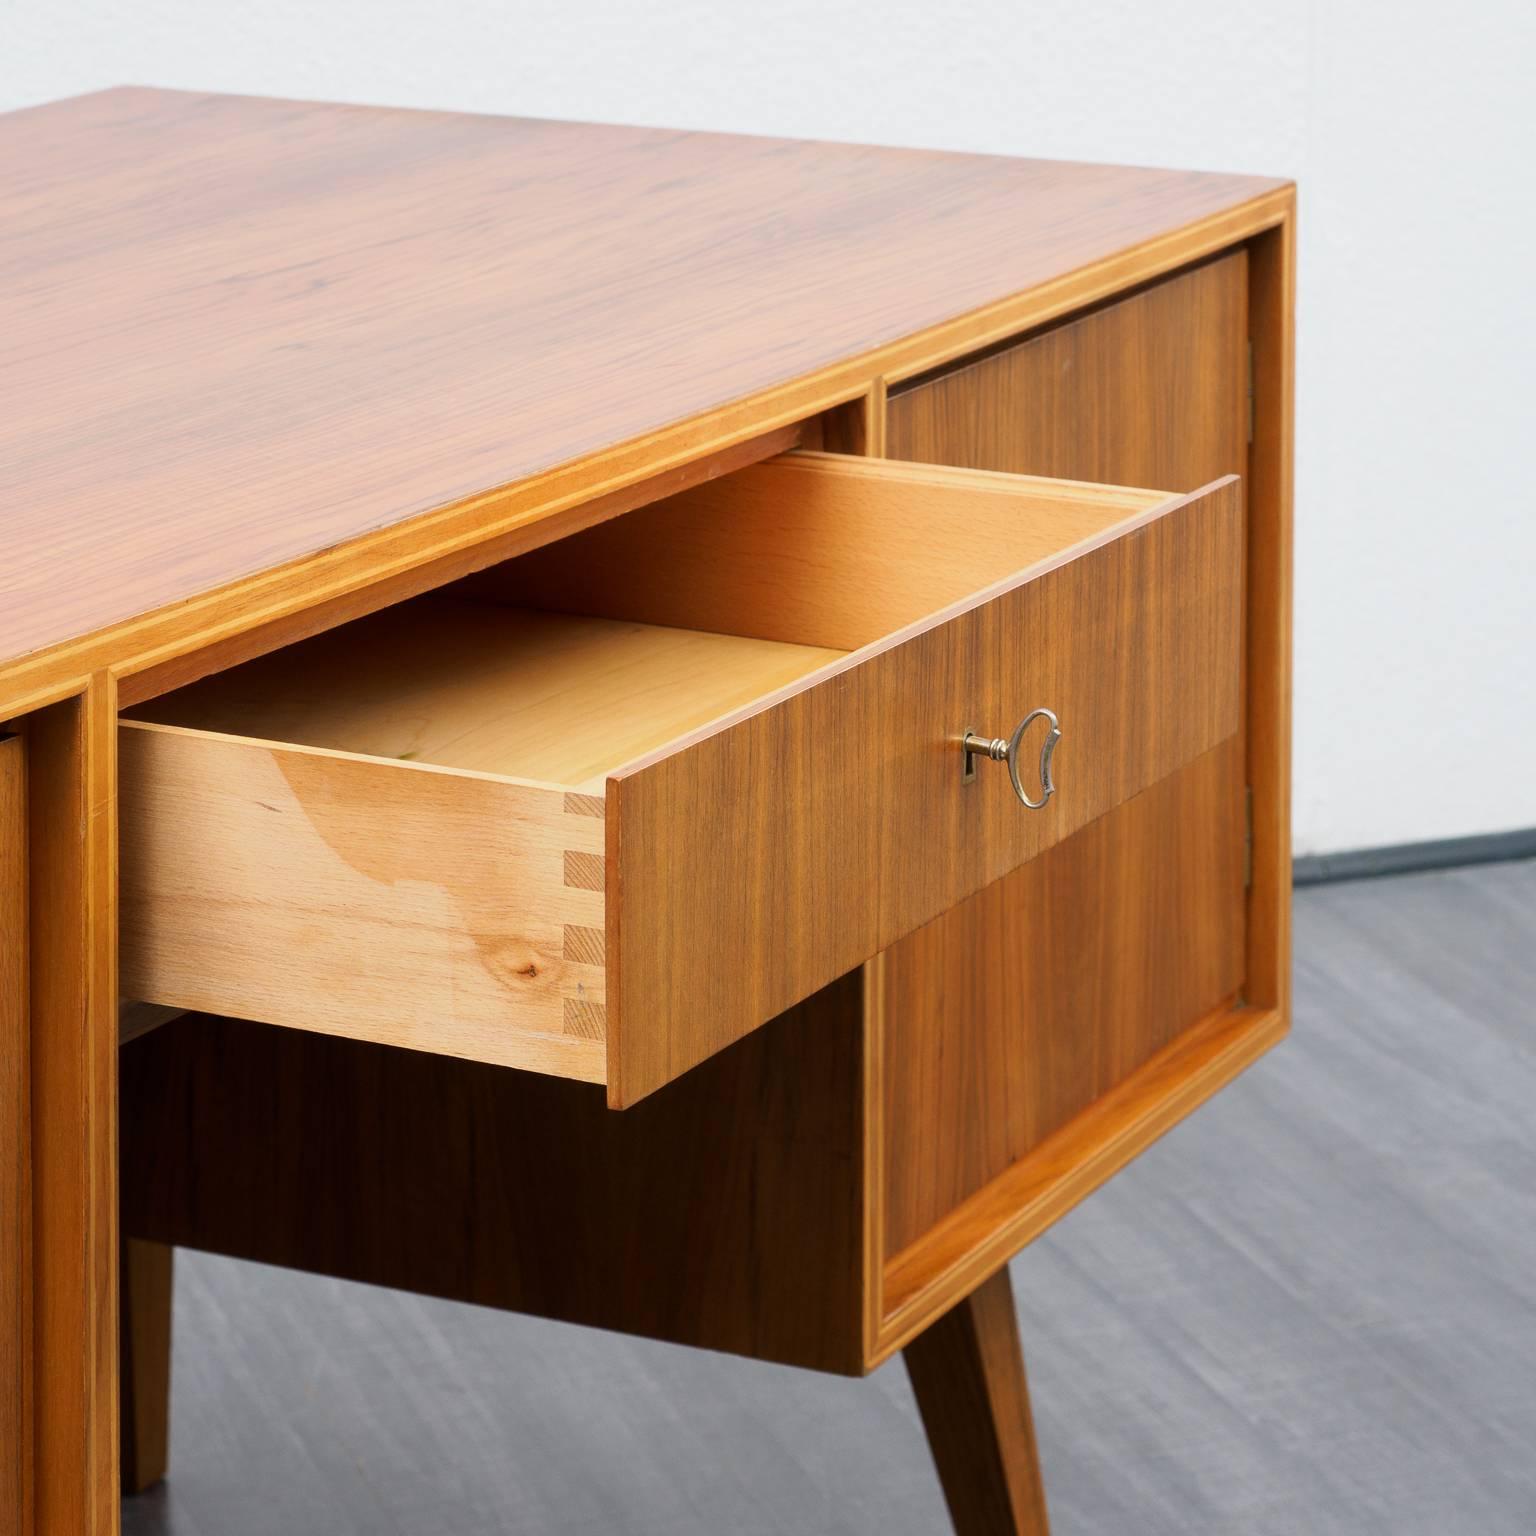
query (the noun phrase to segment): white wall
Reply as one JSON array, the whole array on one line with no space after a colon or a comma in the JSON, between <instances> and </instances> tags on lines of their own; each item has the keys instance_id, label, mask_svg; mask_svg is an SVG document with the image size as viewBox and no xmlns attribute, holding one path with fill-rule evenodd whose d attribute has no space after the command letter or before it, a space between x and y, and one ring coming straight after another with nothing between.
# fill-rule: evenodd
<instances>
[{"instance_id":1,"label":"white wall","mask_svg":"<svg viewBox=\"0 0 1536 1536\"><path fill-rule=\"evenodd\" d=\"M0 109L122 82L973 150L1290 174L1302 182L1295 805L1296 851L1317 852L1536 825L1536 506L1529 444L1536 354L1536 7L1523 0L1449 7L1420 0L1192 0L1152 6L1127 0L887 0L856 6L825 0L436 0L0 0Z\"/></svg>"}]
</instances>

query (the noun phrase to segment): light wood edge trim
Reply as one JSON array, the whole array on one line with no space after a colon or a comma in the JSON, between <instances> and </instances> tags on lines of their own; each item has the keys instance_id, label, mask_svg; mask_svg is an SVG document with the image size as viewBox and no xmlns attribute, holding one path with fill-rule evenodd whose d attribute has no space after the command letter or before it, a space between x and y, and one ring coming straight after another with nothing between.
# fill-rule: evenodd
<instances>
[{"instance_id":1,"label":"light wood edge trim","mask_svg":"<svg viewBox=\"0 0 1536 1536\"><path fill-rule=\"evenodd\" d=\"M278 740L133 719L118 719L119 728L202 740L256 747L283 753L346 761L365 762L404 771L421 772L459 779L473 779L567 795L576 793L571 786L472 769L452 767L422 761L383 757ZM575 821L578 827L587 822L597 825L599 818L565 809L562 813L565 819ZM583 838L581 846L586 847L587 839ZM593 837L592 848L598 847Z\"/></svg>"},{"instance_id":2,"label":"light wood edge trim","mask_svg":"<svg viewBox=\"0 0 1536 1536\"><path fill-rule=\"evenodd\" d=\"M872 380L864 397L865 426L864 430L865 456L885 459L887 445L888 389L886 378L882 374Z\"/></svg>"},{"instance_id":3,"label":"light wood edge trim","mask_svg":"<svg viewBox=\"0 0 1536 1536\"><path fill-rule=\"evenodd\" d=\"M623 780L776 706L913 639L1144 528L1213 493L1240 483L1240 477L1227 475L1185 496L1134 492L1139 497L1150 494L1158 498L1152 505L1137 501L1138 511L1040 560L789 683L613 769L606 781L609 797L619 793ZM870 466L869 460L826 455L820 472L857 473ZM609 817L610 876L609 911L618 911L618 893L613 887L619 814ZM968 478L984 472L961 470L952 473ZM810 468L812 456L808 455L800 468ZM1006 475L991 475L993 481L1010 479Z\"/></svg>"},{"instance_id":4,"label":"light wood edge trim","mask_svg":"<svg viewBox=\"0 0 1536 1536\"><path fill-rule=\"evenodd\" d=\"M120 1507L120 1402L117 1340L119 1328L119 1249L117 1166L117 1003L120 993L117 935L119 931L118 741L115 729L119 705L116 676L108 670L94 675L84 697L86 817L86 963L89 975L86 1029L95 1111L87 1151L91 1173L89 1196L93 1206L90 1270L91 1320L96 1324L95 1363L87 1388L91 1400L90 1479L96 1529L114 1530Z\"/></svg>"},{"instance_id":5,"label":"light wood edge trim","mask_svg":"<svg viewBox=\"0 0 1536 1536\"><path fill-rule=\"evenodd\" d=\"M88 673L59 677L29 692L6 696L3 710L0 714L0 729L12 729L27 715L73 698L80 698L88 692L92 684L92 678Z\"/></svg>"},{"instance_id":6,"label":"light wood edge trim","mask_svg":"<svg viewBox=\"0 0 1536 1536\"><path fill-rule=\"evenodd\" d=\"M1287 1035L1289 1025L1277 1010L1256 1008L1221 1009L1188 1030L1105 1097L968 1200L928 1234L886 1264L883 1287L892 1307L881 1323L867 1364L872 1370L1003 1266L1010 1257ZM965 1242L960 1235L994 1205L1003 1213L981 1241ZM918 1278L948 1243L959 1250L924 1279Z\"/></svg>"},{"instance_id":7,"label":"light wood edge trim","mask_svg":"<svg viewBox=\"0 0 1536 1536\"><path fill-rule=\"evenodd\" d=\"M46 845L34 841L29 852L34 880L73 885L80 907L59 916L58 932L46 939L52 964L32 969L32 1034L34 1259L33 1498L38 1530L115 1531L119 1506L118 1279L116 1072L117 972L116 687L111 673L97 672L51 702L73 701L73 710L44 727L55 761L74 763L71 815L54 819ZM29 806L41 798L38 736L28 736ZM39 957L38 934L33 928L32 959Z\"/></svg>"},{"instance_id":8,"label":"light wood edge trim","mask_svg":"<svg viewBox=\"0 0 1536 1536\"><path fill-rule=\"evenodd\" d=\"M0 916L5 924L0 943L0 1052L10 1053L0 1070L15 1118L0 1125L0 1136L11 1140L12 1170L0 1192L0 1262L8 1266L8 1297L0 1296L0 1329L6 1336L0 1357L8 1356L14 1377L0 1369L0 1425L14 1431L0 1447L0 1496L9 1495L17 1536L29 1536L33 1529L33 1400L34 1396L33 1235L30 1013L29 846L26 749L23 740L0 729Z\"/></svg>"},{"instance_id":9,"label":"light wood edge trim","mask_svg":"<svg viewBox=\"0 0 1536 1536\"><path fill-rule=\"evenodd\" d=\"M979 495L1059 501L1071 505L1088 504L1124 507L1128 512L1165 505L1172 493L1166 490L1045 477L965 467L917 463L874 456L856 456L811 449L797 449L771 460L773 468L780 471L801 471L820 476L830 474L842 479L878 481L907 487L922 486L962 489Z\"/></svg>"},{"instance_id":10,"label":"light wood edge trim","mask_svg":"<svg viewBox=\"0 0 1536 1536\"><path fill-rule=\"evenodd\" d=\"M604 913L606 986L605 999L622 999L622 922L623 904L618 816L611 813L615 809L610 803L603 822L604 879L603 906ZM606 1010L605 1065L606 1105L610 1111L622 1111L629 1106L621 1093L620 1074L623 1052L621 1046L624 1024L622 1007Z\"/></svg>"},{"instance_id":11,"label":"light wood edge trim","mask_svg":"<svg viewBox=\"0 0 1536 1536\"><path fill-rule=\"evenodd\" d=\"M884 1312L883 1287L886 1252L885 1067L888 970L886 952L879 952L863 965L863 1076L860 1098L863 1121L861 1187L863 1235L860 1337L861 1365L874 1357ZM872 380L864 405L863 455L884 463L888 442L888 391L884 376Z\"/></svg>"},{"instance_id":12,"label":"light wood edge trim","mask_svg":"<svg viewBox=\"0 0 1536 1536\"><path fill-rule=\"evenodd\" d=\"M1292 839L1291 819L1293 536L1296 233L1294 192L1283 220L1249 246L1249 333L1253 347L1254 433L1249 452L1249 524L1246 622L1248 626L1246 725L1247 779L1253 798L1252 880L1247 895L1247 992L1251 1002L1276 1008L1288 1019L1291 1005L1291 939Z\"/></svg>"},{"instance_id":13,"label":"light wood edge trim","mask_svg":"<svg viewBox=\"0 0 1536 1536\"><path fill-rule=\"evenodd\" d=\"M31 1328L33 1351L25 1432L29 1437L30 1495L39 1530L116 1530L118 1502L116 1097L115 1093L117 972L116 689L111 672L61 672L7 696L0 722L64 705L69 709L26 724L29 885L55 885L78 894L79 902L39 923L35 888L29 891L29 1039L31 1096ZM40 824L37 807L52 797L59 808ZM68 800L48 774L54 769L65 774Z\"/></svg>"},{"instance_id":14,"label":"light wood edge trim","mask_svg":"<svg viewBox=\"0 0 1536 1536\"><path fill-rule=\"evenodd\" d=\"M1294 204L1294 186L1283 184L1174 231L1133 246L1051 281L809 374L517 482L406 518L357 539L217 587L187 600L0 664L0 719L80 691L79 678L105 669L118 681L182 656L434 565L686 464L868 395L882 394L886 385L990 346L1257 235L1286 219Z\"/></svg>"}]
</instances>

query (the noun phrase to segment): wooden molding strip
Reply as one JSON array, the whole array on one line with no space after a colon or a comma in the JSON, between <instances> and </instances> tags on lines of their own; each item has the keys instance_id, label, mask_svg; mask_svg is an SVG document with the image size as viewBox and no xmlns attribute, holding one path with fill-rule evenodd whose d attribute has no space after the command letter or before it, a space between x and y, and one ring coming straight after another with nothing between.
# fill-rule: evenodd
<instances>
[{"instance_id":1,"label":"wooden molding strip","mask_svg":"<svg viewBox=\"0 0 1536 1536\"><path fill-rule=\"evenodd\" d=\"M868 1365L872 1368L900 1348L1006 1263L1009 1258L1281 1039L1289 1028L1278 1011L1229 1007L1212 1014L1152 1058L1113 1091L960 1206L938 1226L887 1264L883 1281L885 1312Z\"/></svg>"}]
</instances>

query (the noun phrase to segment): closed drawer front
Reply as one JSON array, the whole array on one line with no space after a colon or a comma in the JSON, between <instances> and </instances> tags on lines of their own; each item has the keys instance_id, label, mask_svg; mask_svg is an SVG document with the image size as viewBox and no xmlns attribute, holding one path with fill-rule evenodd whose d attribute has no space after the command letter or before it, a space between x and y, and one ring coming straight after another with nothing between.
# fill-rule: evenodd
<instances>
[{"instance_id":1,"label":"closed drawer front","mask_svg":"<svg viewBox=\"0 0 1536 1536\"><path fill-rule=\"evenodd\" d=\"M123 991L133 997L607 1082L610 1103L629 1104L1237 731L1242 542L1238 482L1226 479L1191 497L798 453L741 471L508 564L469 588L404 605L151 702L121 731ZM1003 736L1036 707L1059 717L1053 795L1039 812L1020 805L1003 764L983 761L966 783L961 733ZM1021 780L1038 797L1038 736L1029 737Z\"/></svg>"}]
</instances>

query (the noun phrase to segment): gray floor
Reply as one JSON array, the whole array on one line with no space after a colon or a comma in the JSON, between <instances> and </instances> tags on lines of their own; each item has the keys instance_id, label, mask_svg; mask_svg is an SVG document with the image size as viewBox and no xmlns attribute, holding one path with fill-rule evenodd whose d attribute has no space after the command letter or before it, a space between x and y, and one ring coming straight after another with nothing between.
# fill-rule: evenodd
<instances>
[{"instance_id":1,"label":"gray floor","mask_svg":"<svg viewBox=\"0 0 1536 1536\"><path fill-rule=\"evenodd\" d=\"M1296 1020L1291 1040L1026 1252L1014 1266L1056 1536L1261 1533L1532 1536L1536 1510L1536 862L1308 889L1296 899ZM901 1365L851 1383L184 1253L176 1325L172 1481L125 1506L126 1536L364 1536L532 1532L561 1536L816 1532L889 1536L944 1530L944 1514Z\"/></svg>"}]
</instances>

